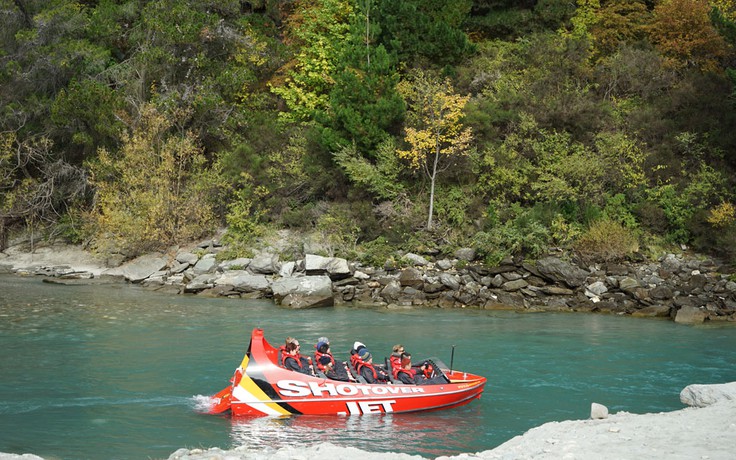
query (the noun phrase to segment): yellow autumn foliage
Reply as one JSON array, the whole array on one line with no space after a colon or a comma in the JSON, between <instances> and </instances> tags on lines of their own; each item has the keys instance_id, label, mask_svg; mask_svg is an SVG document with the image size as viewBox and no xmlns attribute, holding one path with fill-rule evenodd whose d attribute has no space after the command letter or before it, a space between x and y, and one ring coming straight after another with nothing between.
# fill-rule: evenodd
<instances>
[{"instance_id":1,"label":"yellow autumn foliage","mask_svg":"<svg viewBox=\"0 0 736 460\"><path fill-rule=\"evenodd\" d=\"M91 165L92 181L96 188L96 207L92 219L94 223L98 250L105 252L118 252L132 256L148 251L164 249L168 246L200 237L213 230L216 223L213 200L218 183L216 170L204 168L205 158L192 133L176 134L171 132L173 121L150 105L143 108L140 124L123 138L123 146L117 153L100 148L98 162Z\"/></svg>"},{"instance_id":2,"label":"yellow autumn foliage","mask_svg":"<svg viewBox=\"0 0 736 460\"><path fill-rule=\"evenodd\" d=\"M435 186L438 173L449 167L454 157L467 154L473 137L471 128L464 126L462 122L464 115L463 110L470 97L456 94L449 78L441 80L419 71L411 78L400 83L398 89L409 105L408 122L404 139L409 148L405 150L397 150L398 157L408 161L411 168L416 169L421 168L430 180L430 198L427 227L432 228Z\"/></svg>"}]
</instances>

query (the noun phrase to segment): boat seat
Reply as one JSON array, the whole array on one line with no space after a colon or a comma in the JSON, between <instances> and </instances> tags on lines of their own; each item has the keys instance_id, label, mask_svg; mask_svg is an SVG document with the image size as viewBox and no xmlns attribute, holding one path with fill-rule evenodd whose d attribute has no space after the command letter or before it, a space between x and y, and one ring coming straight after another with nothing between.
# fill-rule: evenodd
<instances>
[{"instance_id":1,"label":"boat seat","mask_svg":"<svg viewBox=\"0 0 736 460\"><path fill-rule=\"evenodd\" d=\"M363 383L366 384L367 382L364 377L361 376L357 371L352 364L351 360L346 361L346 367L347 367L350 374L353 378L353 379L359 383Z\"/></svg>"},{"instance_id":2,"label":"boat seat","mask_svg":"<svg viewBox=\"0 0 736 460\"><path fill-rule=\"evenodd\" d=\"M328 378L319 368L317 357L315 354L312 358L312 362L313 366L312 365L313 371L315 376L326 379Z\"/></svg>"}]
</instances>

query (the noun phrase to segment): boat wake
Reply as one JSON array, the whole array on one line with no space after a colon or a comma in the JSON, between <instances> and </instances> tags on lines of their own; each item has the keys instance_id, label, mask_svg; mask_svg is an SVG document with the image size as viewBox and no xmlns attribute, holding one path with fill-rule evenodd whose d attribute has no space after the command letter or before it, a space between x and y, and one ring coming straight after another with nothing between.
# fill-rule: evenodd
<instances>
[{"instance_id":1,"label":"boat wake","mask_svg":"<svg viewBox=\"0 0 736 460\"><path fill-rule=\"evenodd\" d=\"M27 399L20 401L8 401L0 403L0 415L9 414L20 414L59 409L88 408L99 408L115 406L124 406L137 405L149 407L158 407L181 406L187 404L186 398L174 397L165 396L165 397L112 398L106 397L89 397L67 398L54 400L34 399Z\"/></svg>"},{"instance_id":2,"label":"boat wake","mask_svg":"<svg viewBox=\"0 0 736 460\"><path fill-rule=\"evenodd\" d=\"M216 403L213 397L209 395L195 395L191 397L191 402L195 411L201 413L210 413Z\"/></svg>"}]
</instances>

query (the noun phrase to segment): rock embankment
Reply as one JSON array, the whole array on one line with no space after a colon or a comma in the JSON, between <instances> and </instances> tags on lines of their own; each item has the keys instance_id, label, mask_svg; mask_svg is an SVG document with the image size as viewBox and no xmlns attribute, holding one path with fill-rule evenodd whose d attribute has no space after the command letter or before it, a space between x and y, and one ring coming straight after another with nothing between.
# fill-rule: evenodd
<instances>
[{"instance_id":1,"label":"rock embankment","mask_svg":"<svg viewBox=\"0 0 736 460\"><path fill-rule=\"evenodd\" d=\"M278 253L265 251L253 257L222 261L218 254L223 248L215 241L209 240L189 250L181 250L171 254L150 254L111 268L94 268L63 251L50 251L56 264L46 264L43 256L38 256L30 263L16 252L0 258L0 271L43 275L61 283L76 279L117 279L173 293L249 298L269 298L285 308L308 308L346 304L380 306L390 308L426 307L453 308L508 309L527 311L583 311L670 318L682 323L697 323L705 321L736 321L736 283L724 268L710 259L667 254L655 262L599 265L582 268L559 255L550 255L535 261L506 260L497 266L488 266L478 262L472 249L459 249L452 258L429 258L413 253L402 254L400 266L369 267L340 258L307 254L299 260L282 260ZM68 264L59 264L58 254L65 254L70 258Z\"/></svg>"}]
</instances>

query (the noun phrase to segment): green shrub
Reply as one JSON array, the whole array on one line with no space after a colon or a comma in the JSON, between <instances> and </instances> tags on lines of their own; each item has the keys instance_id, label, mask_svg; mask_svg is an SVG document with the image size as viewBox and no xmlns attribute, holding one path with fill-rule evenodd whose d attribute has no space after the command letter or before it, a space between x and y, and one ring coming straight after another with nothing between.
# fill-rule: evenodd
<instances>
[{"instance_id":1,"label":"green shrub","mask_svg":"<svg viewBox=\"0 0 736 460\"><path fill-rule=\"evenodd\" d=\"M315 228L320 237L321 242L325 247L328 256L343 255L354 252L360 233L360 229L355 220L350 208L350 204L334 204L328 207L327 211L318 217Z\"/></svg>"},{"instance_id":2,"label":"green shrub","mask_svg":"<svg viewBox=\"0 0 736 460\"><path fill-rule=\"evenodd\" d=\"M374 240L360 244L357 249L358 253L358 260L365 265L376 267L382 267L387 260L391 259L397 250L397 248L390 244L385 237L379 237Z\"/></svg>"},{"instance_id":3,"label":"green shrub","mask_svg":"<svg viewBox=\"0 0 736 460\"><path fill-rule=\"evenodd\" d=\"M82 244L90 235L89 230L85 225L85 221L83 213L75 208L71 208L70 211L63 215L61 217L52 230L52 236L58 235L65 241L74 244Z\"/></svg>"},{"instance_id":4,"label":"green shrub","mask_svg":"<svg viewBox=\"0 0 736 460\"><path fill-rule=\"evenodd\" d=\"M607 262L621 260L631 255L639 249L638 239L633 232L617 222L608 218L604 218L596 222L594 222L575 244L575 249L582 259L588 263L595 262Z\"/></svg>"},{"instance_id":5,"label":"green shrub","mask_svg":"<svg viewBox=\"0 0 736 460\"><path fill-rule=\"evenodd\" d=\"M243 257L244 258L252 258L255 254L251 246L239 241L236 241L230 238L223 237L223 241L226 245L223 249L216 254L215 258L219 261L232 260ZM237 269L234 265L231 269Z\"/></svg>"},{"instance_id":6,"label":"green shrub","mask_svg":"<svg viewBox=\"0 0 736 460\"><path fill-rule=\"evenodd\" d=\"M627 201L625 195L621 194L614 194L616 195L606 197L606 203L603 210L603 214L610 219L620 223L625 227L630 229L634 229L638 227L638 224L636 218L631 210L631 206Z\"/></svg>"},{"instance_id":7,"label":"green shrub","mask_svg":"<svg viewBox=\"0 0 736 460\"><path fill-rule=\"evenodd\" d=\"M455 227L467 225L467 209L470 203L472 197L468 190L458 186L452 187L439 187L435 196L435 214L439 222Z\"/></svg>"},{"instance_id":8,"label":"green shrub","mask_svg":"<svg viewBox=\"0 0 736 460\"><path fill-rule=\"evenodd\" d=\"M303 203L305 204L294 203L293 205L285 207L280 214L280 218L281 224L288 228L310 228L314 225L315 217L315 207L314 203Z\"/></svg>"},{"instance_id":9,"label":"green shrub","mask_svg":"<svg viewBox=\"0 0 736 460\"><path fill-rule=\"evenodd\" d=\"M527 220L522 218L514 221L510 221L490 231L477 233L472 239L472 244L485 263L492 266L497 265L505 258L509 256L523 255L531 257L537 257L546 251L551 237L549 229L537 221Z\"/></svg>"},{"instance_id":10,"label":"green shrub","mask_svg":"<svg viewBox=\"0 0 736 460\"><path fill-rule=\"evenodd\" d=\"M207 167L204 153L193 133L179 133L174 127L175 119L150 105L144 107L139 125L129 133L125 133L120 151L98 150L98 160L90 164L92 179L97 191L93 226L97 231L97 249L102 252L125 252L131 256L199 238L212 232L217 225L216 204L223 186L217 166Z\"/></svg>"}]
</instances>

